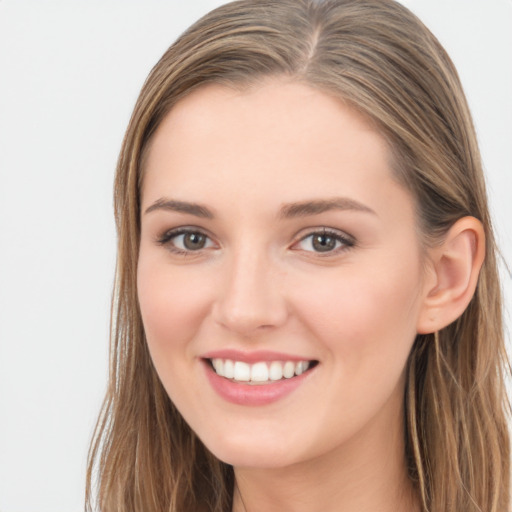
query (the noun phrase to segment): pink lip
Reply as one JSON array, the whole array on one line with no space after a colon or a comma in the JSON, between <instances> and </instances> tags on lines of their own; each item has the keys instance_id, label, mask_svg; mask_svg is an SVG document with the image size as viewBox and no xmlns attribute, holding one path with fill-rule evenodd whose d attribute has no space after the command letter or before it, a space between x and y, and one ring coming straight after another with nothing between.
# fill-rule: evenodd
<instances>
[{"instance_id":1,"label":"pink lip","mask_svg":"<svg viewBox=\"0 0 512 512\"><path fill-rule=\"evenodd\" d=\"M206 359L214 359L216 358L233 360L245 362L251 364L258 362L277 361L288 361L297 362L312 359L305 357L305 358L294 355L270 351L255 351L247 352L231 349L223 349L225 350L212 351L201 355L201 358Z\"/></svg>"},{"instance_id":2,"label":"pink lip","mask_svg":"<svg viewBox=\"0 0 512 512\"><path fill-rule=\"evenodd\" d=\"M260 406L270 404L279 400L290 394L308 379L312 370L302 374L302 375L265 384L257 384L253 385L244 383L238 383L220 376L216 374L207 361L203 361L206 375L213 389L220 397L229 402L234 404L248 406ZM279 360L274 352L272 360ZM263 361L269 359L255 359L255 361ZM282 359L285 360L290 360L289 356ZM221 357L229 358L226 355Z\"/></svg>"}]
</instances>

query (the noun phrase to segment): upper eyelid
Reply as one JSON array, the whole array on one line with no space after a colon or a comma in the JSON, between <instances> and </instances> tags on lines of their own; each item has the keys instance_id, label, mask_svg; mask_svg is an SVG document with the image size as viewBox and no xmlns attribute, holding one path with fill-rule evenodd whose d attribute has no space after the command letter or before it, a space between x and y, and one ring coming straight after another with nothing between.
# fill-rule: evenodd
<instances>
[{"instance_id":1,"label":"upper eyelid","mask_svg":"<svg viewBox=\"0 0 512 512\"><path fill-rule=\"evenodd\" d=\"M356 240L354 236L351 235L345 231L338 229L324 226L320 227L307 228L307 230L302 230L297 233L294 237L294 243L301 241L310 236L317 234L323 234L330 235L351 243L355 244Z\"/></svg>"},{"instance_id":2,"label":"upper eyelid","mask_svg":"<svg viewBox=\"0 0 512 512\"><path fill-rule=\"evenodd\" d=\"M290 247L291 251L302 253L309 257L322 258L335 258L357 246L356 238L343 231L331 228L323 227L310 230L309 232L297 237ZM303 242L315 234L321 234L333 237L340 243L340 246L324 252L311 250L303 250L300 248L293 248Z\"/></svg>"},{"instance_id":3,"label":"upper eyelid","mask_svg":"<svg viewBox=\"0 0 512 512\"><path fill-rule=\"evenodd\" d=\"M191 233L198 233L203 235L207 237L212 240L214 240L214 238L206 229L195 226L179 226L179 227L167 229L161 232L156 237L156 241L158 242L165 239L170 239L177 236L184 234Z\"/></svg>"},{"instance_id":4,"label":"upper eyelid","mask_svg":"<svg viewBox=\"0 0 512 512\"><path fill-rule=\"evenodd\" d=\"M205 236L213 245L217 245L214 239L204 230L199 228L187 226L179 227L166 230L160 235L156 237L155 242L158 245L163 247L171 253L177 256L197 256L204 255L206 251L210 251L213 247L203 247L196 250L181 248L173 242L175 238L191 233L199 234Z\"/></svg>"}]
</instances>

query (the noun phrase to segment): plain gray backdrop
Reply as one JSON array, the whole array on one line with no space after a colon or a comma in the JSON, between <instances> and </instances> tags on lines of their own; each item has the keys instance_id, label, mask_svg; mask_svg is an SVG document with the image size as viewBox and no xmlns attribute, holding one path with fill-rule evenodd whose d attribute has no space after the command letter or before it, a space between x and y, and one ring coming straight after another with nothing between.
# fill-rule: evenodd
<instances>
[{"instance_id":1,"label":"plain gray backdrop","mask_svg":"<svg viewBox=\"0 0 512 512\"><path fill-rule=\"evenodd\" d=\"M115 237L111 198L113 174L120 145L133 106L146 75L172 41L199 16L224 2L212 0L0 0L0 512L77 512L82 510L87 447L106 386L110 298L115 256ZM459 70L475 120L487 175L491 204L504 257L512 265L512 194L512 0L403 0L441 40ZM503 272L506 302L510 308L512 293L511 277Z\"/></svg>"}]
</instances>

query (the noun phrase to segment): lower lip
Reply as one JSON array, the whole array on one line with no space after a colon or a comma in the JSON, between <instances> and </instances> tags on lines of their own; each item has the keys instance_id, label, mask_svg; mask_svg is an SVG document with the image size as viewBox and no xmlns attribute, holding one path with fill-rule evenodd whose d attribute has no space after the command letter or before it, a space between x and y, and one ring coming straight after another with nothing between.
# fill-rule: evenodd
<instances>
[{"instance_id":1,"label":"lower lip","mask_svg":"<svg viewBox=\"0 0 512 512\"><path fill-rule=\"evenodd\" d=\"M206 373L210 383L213 388L224 400L238 405L251 406L260 406L270 404L279 400L290 394L300 386L309 376L311 370L299 376L296 376L289 379L284 379L266 384L252 384L240 383L229 380L216 374L209 364L205 362Z\"/></svg>"}]
</instances>

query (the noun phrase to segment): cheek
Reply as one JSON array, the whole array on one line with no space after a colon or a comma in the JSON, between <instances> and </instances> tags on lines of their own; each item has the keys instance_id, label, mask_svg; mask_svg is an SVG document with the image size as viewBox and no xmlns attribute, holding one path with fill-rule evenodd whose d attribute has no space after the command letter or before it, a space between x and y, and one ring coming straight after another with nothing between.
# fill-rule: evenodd
<instances>
[{"instance_id":1,"label":"cheek","mask_svg":"<svg viewBox=\"0 0 512 512\"><path fill-rule=\"evenodd\" d=\"M419 307L416 272L409 273L406 279L398 279L389 272L363 273L352 272L341 279L329 279L320 287L318 281L314 300L303 300L301 306L304 322L322 347L322 357L329 371L329 384L333 392L326 397L329 412L322 423L329 426L333 436L347 436L357 431L394 399L395 411L399 409L403 395L404 371L415 336L415 316Z\"/></svg>"},{"instance_id":2,"label":"cheek","mask_svg":"<svg viewBox=\"0 0 512 512\"><path fill-rule=\"evenodd\" d=\"M151 352L176 350L193 337L200 324L200 320L208 308L208 288L205 281L188 272L173 272L172 267L147 260L142 257L139 262L137 277L138 281L138 297L147 340Z\"/></svg>"},{"instance_id":3,"label":"cheek","mask_svg":"<svg viewBox=\"0 0 512 512\"><path fill-rule=\"evenodd\" d=\"M400 272L392 271L396 265L391 265L387 270L382 267L377 271L368 271L367 266L362 273L353 268L348 272L343 272L312 283L297 292L296 301L303 312L303 317L309 328L324 345L344 366L344 371L351 368L354 372L364 366L368 368L372 366L395 365L397 361L405 361L416 335L416 323L420 304L418 292L420 279L419 269L415 264ZM315 294L306 292L307 289L315 290Z\"/></svg>"}]
</instances>

